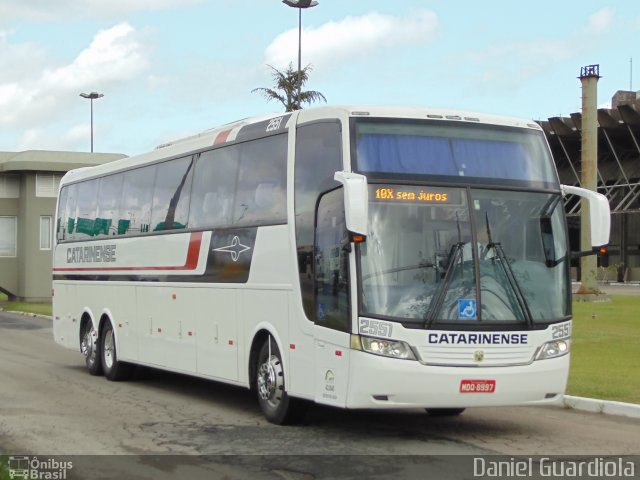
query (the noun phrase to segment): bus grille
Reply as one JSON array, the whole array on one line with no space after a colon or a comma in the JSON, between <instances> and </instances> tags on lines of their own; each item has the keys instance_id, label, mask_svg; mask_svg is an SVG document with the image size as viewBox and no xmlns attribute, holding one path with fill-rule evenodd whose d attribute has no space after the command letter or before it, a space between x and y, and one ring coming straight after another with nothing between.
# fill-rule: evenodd
<instances>
[{"instance_id":1,"label":"bus grille","mask_svg":"<svg viewBox=\"0 0 640 480\"><path fill-rule=\"evenodd\" d=\"M480 346L455 345L445 346L440 345L436 346L426 346L418 347L418 352L420 356L420 361L425 364L451 366L474 366L478 367L487 366L505 366L531 363L536 349L534 346L491 346L486 345Z\"/></svg>"}]
</instances>

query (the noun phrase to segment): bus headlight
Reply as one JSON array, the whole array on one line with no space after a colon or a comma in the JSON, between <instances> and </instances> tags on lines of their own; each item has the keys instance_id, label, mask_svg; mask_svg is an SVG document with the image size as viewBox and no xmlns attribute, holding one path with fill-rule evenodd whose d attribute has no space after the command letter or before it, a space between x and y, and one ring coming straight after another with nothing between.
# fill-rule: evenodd
<instances>
[{"instance_id":1,"label":"bus headlight","mask_svg":"<svg viewBox=\"0 0 640 480\"><path fill-rule=\"evenodd\" d=\"M555 358L563 356L569 353L570 349L571 341L570 339L561 339L548 342L544 344L539 348L534 360L539 360L546 359Z\"/></svg>"},{"instance_id":2,"label":"bus headlight","mask_svg":"<svg viewBox=\"0 0 640 480\"><path fill-rule=\"evenodd\" d=\"M359 350L376 355L399 359L416 360L416 358L411 348L406 342L372 337L353 335L351 341L351 347L354 349Z\"/></svg>"}]
</instances>

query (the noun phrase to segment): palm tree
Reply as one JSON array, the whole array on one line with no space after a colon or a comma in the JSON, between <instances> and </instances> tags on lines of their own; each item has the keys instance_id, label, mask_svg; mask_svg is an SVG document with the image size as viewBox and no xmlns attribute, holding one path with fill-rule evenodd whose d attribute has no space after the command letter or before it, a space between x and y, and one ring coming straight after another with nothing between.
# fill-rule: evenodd
<instances>
[{"instance_id":1,"label":"palm tree","mask_svg":"<svg viewBox=\"0 0 640 480\"><path fill-rule=\"evenodd\" d=\"M291 62L285 71L281 71L270 65L267 66L273 71L272 76L275 82L274 88L254 88L252 92L260 92L268 101L275 100L279 101L285 108L286 112L293 111L301 108L304 103L310 104L317 101L327 101L323 94L317 91L302 91L302 87L308 80L308 74L312 69L309 64L300 71L294 70Z\"/></svg>"}]
</instances>

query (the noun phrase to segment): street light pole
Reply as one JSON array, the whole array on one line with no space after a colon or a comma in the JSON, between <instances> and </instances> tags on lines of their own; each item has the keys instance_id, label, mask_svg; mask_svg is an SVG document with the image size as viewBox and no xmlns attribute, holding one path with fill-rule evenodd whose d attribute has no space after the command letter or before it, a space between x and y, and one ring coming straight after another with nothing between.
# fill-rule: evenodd
<instances>
[{"instance_id":1,"label":"street light pole","mask_svg":"<svg viewBox=\"0 0 640 480\"><path fill-rule=\"evenodd\" d=\"M86 99L90 99L91 119L91 152L95 151L94 150L94 137L93 114L93 100L103 97L104 95L97 92L92 92L88 94L86 93L80 93L80 96Z\"/></svg>"},{"instance_id":2,"label":"street light pole","mask_svg":"<svg viewBox=\"0 0 640 480\"><path fill-rule=\"evenodd\" d=\"M282 0L282 2L288 6L298 9L299 17L298 40L298 108L300 108L300 103L301 87L302 79L301 74L302 70L301 65L301 41L302 19L302 9L314 7L318 5L318 1L314 0Z\"/></svg>"}]
</instances>

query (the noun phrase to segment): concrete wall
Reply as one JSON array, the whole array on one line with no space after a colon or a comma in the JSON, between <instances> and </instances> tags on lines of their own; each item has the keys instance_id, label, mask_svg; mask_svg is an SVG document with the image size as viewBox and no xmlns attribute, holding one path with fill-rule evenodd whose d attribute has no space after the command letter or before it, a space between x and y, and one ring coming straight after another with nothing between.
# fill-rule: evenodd
<instances>
[{"instance_id":1,"label":"concrete wall","mask_svg":"<svg viewBox=\"0 0 640 480\"><path fill-rule=\"evenodd\" d=\"M0 289L7 291L15 295L18 290L18 257L12 258L4 257L0 257ZM0 216L18 216L18 230L20 227L20 221L19 208L20 199L0 199Z\"/></svg>"},{"instance_id":2,"label":"concrete wall","mask_svg":"<svg viewBox=\"0 0 640 480\"><path fill-rule=\"evenodd\" d=\"M18 228L19 268L20 272L18 292L19 297L31 300L50 300L52 284L51 274L52 258L52 250L40 250L40 216L50 216L54 222L56 198L36 197L36 172L26 172L23 176L21 188L20 216L19 221L22 219Z\"/></svg>"},{"instance_id":3,"label":"concrete wall","mask_svg":"<svg viewBox=\"0 0 640 480\"><path fill-rule=\"evenodd\" d=\"M17 257L13 258L0 257L0 289L22 299L30 301L49 301L51 297L51 278L52 250L40 250L40 216L50 216L53 225L55 212L56 198L44 197L36 197L36 172L25 171L20 173L20 197L16 199L0 199L0 216L17 216Z\"/></svg>"}]
</instances>

